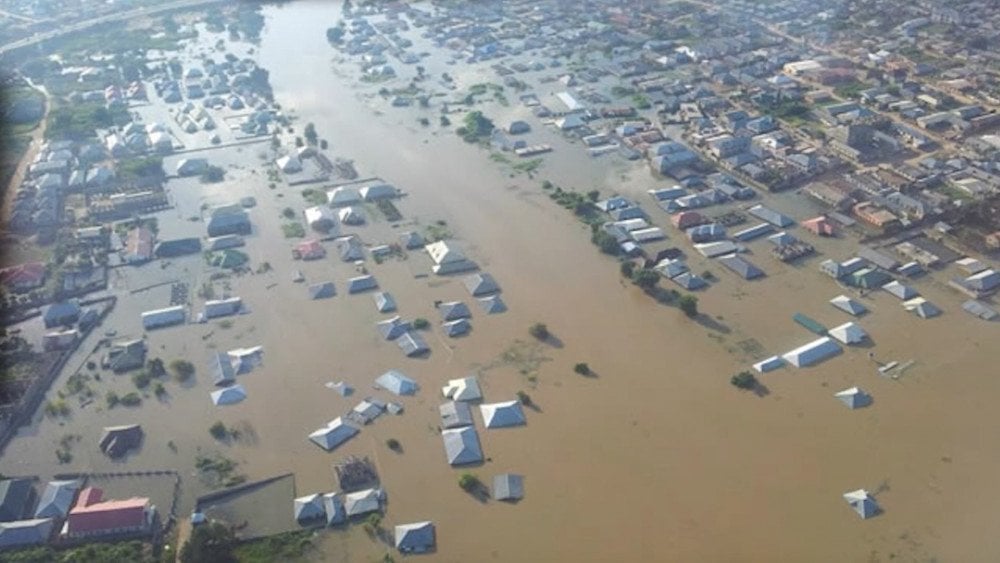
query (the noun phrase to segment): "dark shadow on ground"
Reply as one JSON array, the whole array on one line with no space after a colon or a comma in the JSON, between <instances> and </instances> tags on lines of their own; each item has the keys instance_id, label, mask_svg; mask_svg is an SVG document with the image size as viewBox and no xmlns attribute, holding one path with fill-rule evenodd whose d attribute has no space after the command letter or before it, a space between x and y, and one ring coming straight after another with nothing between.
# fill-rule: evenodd
<instances>
[{"instance_id":1,"label":"dark shadow on ground","mask_svg":"<svg viewBox=\"0 0 1000 563\"><path fill-rule=\"evenodd\" d=\"M726 325L718 321L709 315L703 314L699 314L695 319L696 322L702 326L710 330L724 334L728 334L731 333L731 329Z\"/></svg>"},{"instance_id":2,"label":"dark shadow on ground","mask_svg":"<svg viewBox=\"0 0 1000 563\"><path fill-rule=\"evenodd\" d=\"M752 390L755 396L762 398L767 396L771 393L768 387L762 383L758 381Z\"/></svg>"}]
</instances>

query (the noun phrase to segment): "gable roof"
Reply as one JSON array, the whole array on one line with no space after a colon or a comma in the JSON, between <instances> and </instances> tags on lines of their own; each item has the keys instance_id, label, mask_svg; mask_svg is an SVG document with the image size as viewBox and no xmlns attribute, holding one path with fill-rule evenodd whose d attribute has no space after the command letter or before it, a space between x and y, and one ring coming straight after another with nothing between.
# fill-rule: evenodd
<instances>
[{"instance_id":1,"label":"gable roof","mask_svg":"<svg viewBox=\"0 0 1000 563\"><path fill-rule=\"evenodd\" d=\"M466 260L465 255L457 248L453 245L449 245L446 241L438 241L425 246L426 250L435 264L444 264L454 262L460 262Z\"/></svg>"},{"instance_id":2,"label":"gable roof","mask_svg":"<svg viewBox=\"0 0 1000 563\"><path fill-rule=\"evenodd\" d=\"M493 295L488 297L477 299L480 306L486 314L497 314L505 312L507 308L505 304L499 295Z\"/></svg>"},{"instance_id":3,"label":"gable roof","mask_svg":"<svg viewBox=\"0 0 1000 563\"><path fill-rule=\"evenodd\" d=\"M0 523L0 548L42 544L47 542L52 535L53 522L52 518L43 518Z\"/></svg>"},{"instance_id":4,"label":"gable roof","mask_svg":"<svg viewBox=\"0 0 1000 563\"><path fill-rule=\"evenodd\" d=\"M467 317L442 323L442 329L445 334L450 337L458 337L466 334L471 330L472 326Z\"/></svg>"},{"instance_id":5,"label":"gable roof","mask_svg":"<svg viewBox=\"0 0 1000 563\"><path fill-rule=\"evenodd\" d=\"M110 457L115 458L123 456L128 450L138 448L142 441L143 437L143 432L140 425L136 424L134 425L128 425L109 427L105 427L99 445L101 450Z\"/></svg>"},{"instance_id":6,"label":"gable roof","mask_svg":"<svg viewBox=\"0 0 1000 563\"><path fill-rule=\"evenodd\" d=\"M869 405L871 401L870 396L858 387L854 387L835 393L833 396L842 402L851 409L861 408Z\"/></svg>"},{"instance_id":7,"label":"gable roof","mask_svg":"<svg viewBox=\"0 0 1000 563\"><path fill-rule=\"evenodd\" d=\"M756 279L765 275L763 271L755 265L747 260L735 254L724 256L718 258L719 262L729 269L747 280Z\"/></svg>"},{"instance_id":8,"label":"gable roof","mask_svg":"<svg viewBox=\"0 0 1000 563\"><path fill-rule=\"evenodd\" d=\"M439 412L443 428L447 429L465 426L470 426L474 424L471 408L466 402L449 401L439 406Z\"/></svg>"},{"instance_id":9,"label":"gable roof","mask_svg":"<svg viewBox=\"0 0 1000 563\"><path fill-rule=\"evenodd\" d=\"M401 552L413 552L418 553L432 550L435 544L435 526L429 521L408 524L396 525L394 531L396 548Z\"/></svg>"},{"instance_id":10,"label":"gable roof","mask_svg":"<svg viewBox=\"0 0 1000 563\"><path fill-rule=\"evenodd\" d=\"M348 289L349 293L356 293L377 288L378 284L373 275L364 275L351 278L348 281Z\"/></svg>"},{"instance_id":11,"label":"gable roof","mask_svg":"<svg viewBox=\"0 0 1000 563\"><path fill-rule=\"evenodd\" d=\"M430 348L420 334L412 330L405 333L396 340L396 343L406 356L413 356L428 352Z\"/></svg>"},{"instance_id":12,"label":"gable roof","mask_svg":"<svg viewBox=\"0 0 1000 563\"><path fill-rule=\"evenodd\" d=\"M896 280L894 280L882 286L882 289L902 300L908 300L919 296L919 292L908 286L903 284Z\"/></svg>"},{"instance_id":13,"label":"gable roof","mask_svg":"<svg viewBox=\"0 0 1000 563\"><path fill-rule=\"evenodd\" d=\"M322 500L328 526L339 524L345 521L347 516L343 501L340 495L335 492L322 495Z\"/></svg>"},{"instance_id":14,"label":"gable roof","mask_svg":"<svg viewBox=\"0 0 1000 563\"><path fill-rule=\"evenodd\" d=\"M482 398L482 394L476 375L467 377L449 380L448 384L442 387L442 394L447 398L457 401L474 401Z\"/></svg>"},{"instance_id":15,"label":"gable roof","mask_svg":"<svg viewBox=\"0 0 1000 563\"><path fill-rule=\"evenodd\" d=\"M218 406L235 404L243 401L246 397L246 391L242 385L237 384L214 391L210 393L213 404Z\"/></svg>"},{"instance_id":16,"label":"gable roof","mask_svg":"<svg viewBox=\"0 0 1000 563\"><path fill-rule=\"evenodd\" d=\"M294 499L293 506L293 510L294 516L297 521L302 522L326 517L325 507L322 498L318 493Z\"/></svg>"},{"instance_id":17,"label":"gable roof","mask_svg":"<svg viewBox=\"0 0 1000 563\"><path fill-rule=\"evenodd\" d=\"M471 313L465 303L458 301L448 302L442 303L437 307L443 321L451 321L470 317Z\"/></svg>"},{"instance_id":18,"label":"gable roof","mask_svg":"<svg viewBox=\"0 0 1000 563\"><path fill-rule=\"evenodd\" d=\"M376 385L396 395L411 395L415 394L419 387L415 381L398 370L390 370L379 376L375 381Z\"/></svg>"},{"instance_id":19,"label":"gable roof","mask_svg":"<svg viewBox=\"0 0 1000 563\"><path fill-rule=\"evenodd\" d=\"M332 450L354 436L359 432L358 428L344 421L342 417L337 417L325 426L318 429L309 435L309 439L327 451Z\"/></svg>"},{"instance_id":20,"label":"gable roof","mask_svg":"<svg viewBox=\"0 0 1000 563\"><path fill-rule=\"evenodd\" d=\"M442 435L447 460L450 465L462 465L481 462L483 457L478 435L474 427L470 426L443 430Z\"/></svg>"},{"instance_id":21,"label":"gable roof","mask_svg":"<svg viewBox=\"0 0 1000 563\"><path fill-rule=\"evenodd\" d=\"M941 310L933 304L922 297L917 297L903 302L903 307L907 310L913 312L922 318L930 318L935 317L941 314Z\"/></svg>"},{"instance_id":22,"label":"gable roof","mask_svg":"<svg viewBox=\"0 0 1000 563\"><path fill-rule=\"evenodd\" d=\"M516 474L507 473L494 476L493 482L493 497L497 500L517 500L523 498L523 476Z\"/></svg>"},{"instance_id":23,"label":"gable roof","mask_svg":"<svg viewBox=\"0 0 1000 563\"><path fill-rule=\"evenodd\" d=\"M378 292L373 295L373 297L377 310L384 313L395 311L397 307L395 300L389 292Z\"/></svg>"},{"instance_id":24,"label":"gable roof","mask_svg":"<svg viewBox=\"0 0 1000 563\"><path fill-rule=\"evenodd\" d=\"M526 422L520 403L515 400L510 401L479 405L484 421L485 428L499 428L524 425Z\"/></svg>"},{"instance_id":25,"label":"gable roof","mask_svg":"<svg viewBox=\"0 0 1000 563\"><path fill-rule=\"evenodd\" d=\"M881 511L874 499L869 495L867 491L863 489L849 492L843 495L844 500L856 511L863 520L876 515Z\"/></svg>"},{"instance_id":26,"label":"gable roof","mask_svg":"<svg viewBox=\"0 0 1000 563\"><path fill-rule=\"evenodd\" d=\"M869 336L860 326L853 322L848 322L833 328L829 330L829 335L844 344L855 344L863 341Z\"/></svg>"},{"instance_id":27,"label":"gable roof","mask_svg":"<svg viewBox=\"0 0 1000 563\"><path fill-rule=\"evenodd\" d=\"M344 494L344 504L346 512L348 516L355 516L366 513L380 510L381 506L381 493L379 489L368 489L351 493Z\"/></svg>"},{"instance_id":28,"label":"gable roof","mask_svg":"<svg viewBox=\"0 0 1000 563\"><path fill-rule=\"evenodd\" d=\"M491 274L485 272L481 272L467 276L463 279L463 283L472 296L478 297L498 292L500 288Z\"/></svg>"},{"instance_id":29,"label":"gable roof","mask_svg":"<svg viewBox=\"0 0 1000 563\"><path fill-rule=\"evenodd\" d=\"M410 330L411 326L410 321L404 321L399 315L377 322L376 326L380 334L387 340L394 340L401 336Z\"/></svg>"},{"instance_id":30,"label":"gable roof","mask_svg":"<svg viewBox=\"0 0 1000 563\"><path fill-rule=\"evenodd\" d=\"M102 489L90 487L81 491L76 504L70 511L67 521L67 530L70 535L83 534L108 533L133 528L141 528L145 526L147 521L146 511L150 504L149 498L132 498L124 500L102 500L103 494Z\"/></svg>"},{"instance_id":31,"label":"gable roof","mask_svg":"<svg viewBox=\"0 0 1000 563\"><path fill-rule=\"evenodd\" d=\"M866 307L860 303L844 295L840 295L830 300L830 304L843 311L855 316L859 316L867 311Z\"/></svg>"},{"instance_id":32,"label":"gable roof","mask_svg":"<svg viewBox=\"0 0 1000 563\"><path fill-rule=\"evenodd\" d=\"M58 518L66 516L72 507L81 483L75 480L68 480L64 481L52 481L48 483L40 498L38 506L35 512L35 518Z\"/></svg>"},{"instance_id":33,"label":"gable roof","mask_svg":"<svg viewBox=\"0 0 1000 563\"><path fill-rule=\"evenodd\" d=\"M0 482L0 522L5 522L19 520L26 515L33 491L30 479L5 479Z\"/></svg>"},{"instance_id":34,"label":"gable roof","mask_svg":"<svg viewBox=\"0 0 1000 563\"><path fill-rule=\"evenodd\" d=\"M328 298L335 296L335 287L333 281L325 281L308 286L308 292L312 300Z\"/></svg>"}]
</instances>

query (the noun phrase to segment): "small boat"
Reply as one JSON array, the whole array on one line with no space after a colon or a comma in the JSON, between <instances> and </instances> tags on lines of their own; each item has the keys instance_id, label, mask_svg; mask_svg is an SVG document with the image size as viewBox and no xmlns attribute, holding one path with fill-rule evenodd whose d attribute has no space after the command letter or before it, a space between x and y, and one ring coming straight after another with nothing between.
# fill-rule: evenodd
<instances>
[{"instance_id":1,"label":"small boat","mask_svg":"<svg viewBox=\"0 0 1000 563\"><path fill-rule=\"evenodd\" d=\"M296 270L292 278L292 281L298 283L303 282L305 279L304 275L300 270Z\"/></svg>"}]
</instances>

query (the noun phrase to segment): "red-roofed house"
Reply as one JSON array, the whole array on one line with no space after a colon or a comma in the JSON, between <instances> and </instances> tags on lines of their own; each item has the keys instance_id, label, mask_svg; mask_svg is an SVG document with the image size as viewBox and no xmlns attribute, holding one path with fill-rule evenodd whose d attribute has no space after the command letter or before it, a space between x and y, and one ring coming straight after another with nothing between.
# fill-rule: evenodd
<instances>
[{"instance_id":1,"label":"red-roofed house","mask_svg":"<svg viewBox=\"0 0 1000 563\"><path fill-rule=\"evenodd\" d=\"M125 500L102 500L103 492L100 488L89 487L82 490L75 505L70 511L62 532L63 537L72 538L143 533L148 532L152 526L155 510L148 498L133 498Z\"/></svg>"},{"instance_id":2,"label":"red-roofed house","mask_svg":"<svg viewBox=\"0 0 1000 563\"><path fill-rule=\"evenodd\" d=\"M835 235L835 226L824 216L819 216L802 222L802 226L807 230L819 236L823 236L830 237Z\"/></svg>"},{"instance_id":3,"label":"red-roofed house","mask_svg":"<svg viewBox=\"0 0 1000 563\"><path fill-rule=\"evenodd\" d=\"M707 221L700 213L693 211L683 211L673 216L671 220L674 226L682 230L683 230L706 223Z\"/></svg>"},{"instance_id":4,"label":"red-roofed house","mask_svg":"<svg viewBox=\"0 0 1000 563\"><path fill-rule=\"evenodd\" d=\"M32 262L0 269L0 283L9 290L13 292L22 292L37 288L44 284L46 273L46 267L44 263L40 262Z\"/></svg>"},{"instance_id":5,"label":"red-roofed house","mask_svg":"<svg viewBox=\"0 0 1000 563\"><path fill-rule=\"evenodd\" d=\"M326 253L325 249L318 239L310 239L297 244L293 249L293 258L297 259L306 260L320 259L324 257Z\"/></svg>"}]
</instances>

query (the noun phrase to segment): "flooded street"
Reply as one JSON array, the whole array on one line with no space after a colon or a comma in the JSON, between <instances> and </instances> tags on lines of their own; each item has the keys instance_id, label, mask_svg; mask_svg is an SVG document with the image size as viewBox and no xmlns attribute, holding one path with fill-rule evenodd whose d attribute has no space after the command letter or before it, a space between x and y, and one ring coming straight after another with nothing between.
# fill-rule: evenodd
<instances>
[{"instance_id":1,"label":"flooded street","mask_svg":"<svg viewBox=\"0 0 1000 563\"><path fill-rule=\"evenodd\" d=\"M534 137L555 147L533 179L490 160L489 153L436 125L437 110L392 109L372 85L356 85L354 65L337 64L323 32L340 18L339 3L308 1L264 8L267 23L256 59L269 73L276 101L298 118L296 130L311 121L334 155L353 160L362 178L378 176L409 194L397 203L405 219L396 227L371 213L373 224L353 229L367 245L397 242L398 233L443 221L460 246L499 282L508 313L486 316L472 301L458 277L434 277L426 252L410 251L406 260L366 261L382 290L392 293L404 319L431 319L430 357L410 360L375 331L378 314L370 294L348 295L346 285L356 266L340 261L332 244L325 260L293 262L279 219L282 207L304 208L299 186L270 190L264 174L228 168L226 183L216 188L175 180L168 186L176 208L165 213L163 229L178 228L205 204L222 204L250 194L256 198L247 250L254 265L267 260L275 270L226 280L251 311L223 329L216 321L149 332L150 356L190 359L199 368L193 384L169 384L168 400L147 399L141 409L80 409L64 426L43 417L11 442L0 465L3 474L54 473L53 445L75 425L92 431L76 449L73 470L119 469L93 446L100 426L141 422L148 433L142 451L128 460L128 469L178 468L184 481L181 516L206 489L193 474L196 452L223 451L253 480L294 471L297 495L334 490L333 463L350 454L373 458L388 496L387 525L432 519L437 529L438 552L422 559L438 561L992 561L1000 557L993 521L1000 506L1000 452L988 430L999 424L998 325L982 323L960 311L958 295L929 279L914 286L946 312L936 320L919 319L884 291L862 300L873 312L858 321L872 337L874 348L854 347L814 368L777 370L760 378L768 392L758 397L730 386L729 378L765 355L780 354L815 338L790 319L800 311L831 327L852 320L826 302L844 290L817 269L823 258L846 259L836 241L818 249L828 252L791 267L772 258L766 240L749 243L752 258L769 276L751 283L694 254L675 228L666 229L671 243L688 250L692 271L711 270L719 280L698 296L703 322L689 320L676 308L658 304L620 276L618 263L591 245L589 229L549 199L539 185L545 178L561 186L628 194L650 211L652 223L666 227L669 220L643 192L666 182L652 177L644 163L592 157L534 119ZM510 400L522 389L534 399L524 428L485 430L474 408L486 463L470 470L487 482L504 471L525 474L525 498L516 504L478 501L455 485L462 470L447 465L438 430L442 384L478 372L487 402ZM381 417L331 454L308 442L306 435L367 396L396 399L371 387L374 377L397 368L421 384L418 395L401 398L405 413ZM223 409L212 406L207 362L212 352L262 344L264 365L239 379L249 394L244 403ZM122 297L110 322L120 335L142 336L139 311L169 305L169 285ZM364 561L386 552L356 526L322 536L325 561ZM170 270L148 263L139 275L147 285L180 277L190 285L195 312L202 307L194 292L209 276L200 255L174 260ZM466 300L473 314L471 335L449 340L439 330L436 301ZM863 522L840 495L859 487L878 493L884 516ZM338 291L334 299L311 301L290 275L299 268L310 283L332 279ZM873 407L851 412L831 395L856 384L873 395ZM425 63L431 76L448 67L462 90L483 78L432 58ZM206 430L216 419L246 432L231 445L218 445ZM898 380L879 376L869 352L879 361L915 362ZM555 338L543 344L528 336L529 325L545 322ZM323 386L342 379L357 389L346 399ZM514 102L497 124L531 113ZM590 364L592 377L573 373L578 361ZM402 443L402 454L385 447L391 437ZM418 115L433 116L433 127L418 126ZM126 376L115 376L120 390L132 387ZM266 150L267 144L247 146L244 155Z\"/></svg>"}]
</instances>

